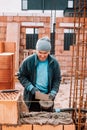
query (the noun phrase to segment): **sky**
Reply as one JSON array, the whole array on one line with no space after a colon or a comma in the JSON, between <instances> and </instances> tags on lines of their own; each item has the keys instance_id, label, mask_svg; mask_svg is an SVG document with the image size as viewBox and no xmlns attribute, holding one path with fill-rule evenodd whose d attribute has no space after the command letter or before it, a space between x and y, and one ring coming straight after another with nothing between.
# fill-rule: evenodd
<instances>
[{"instance_id":1,"label":"sky","mask_svg":"<svg viewBox=\"0 0 87 130\"><path fill-rule=\"evenodd\" d=\"M16 12L21 11L21 0L0 0L0 12Z\"/></svg>"}]
</instances>

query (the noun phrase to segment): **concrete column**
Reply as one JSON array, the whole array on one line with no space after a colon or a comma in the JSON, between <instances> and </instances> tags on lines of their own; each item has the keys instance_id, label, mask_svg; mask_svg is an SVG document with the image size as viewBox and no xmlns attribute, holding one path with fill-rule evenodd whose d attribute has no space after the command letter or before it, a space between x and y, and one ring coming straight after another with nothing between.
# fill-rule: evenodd
<instances>
[{"instance_id":1,"label":"concrete column","mask_svg":"<svg viewBox=\"0 0 87 130\"><path fill-rule=\"evenodd\" d=\"M20 24L15 22L11 23L7 23L7 27L6 38L6 42L15 42L16 44L16 48L15 61L15 72L17 72L19 67L19 51L20 37Z\"/></svg>"}]
</instances>

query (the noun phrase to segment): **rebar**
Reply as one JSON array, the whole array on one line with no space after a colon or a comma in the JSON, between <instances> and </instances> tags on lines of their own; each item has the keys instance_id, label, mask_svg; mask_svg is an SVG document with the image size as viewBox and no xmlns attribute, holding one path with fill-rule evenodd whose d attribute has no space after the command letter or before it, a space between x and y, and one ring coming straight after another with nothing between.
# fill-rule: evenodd
<instances>
[{"instance_id":1,"label":"rebar","mask_svg":"<svg viewBox=\"0 0 87 130\"><path fill-rule=\"evenodd\" d=\"M69 106L74 108L75 110L72 115L72 117L76 125L76 130L84 130L86 125L87 125L86 119L87 117L86 113L82 112L81 109L87 109L87 23L86 19L87 13L87 0L75 0L74 2L74 31L76 34L76 43L75 45L73 41L72 61L72 63L71 78L70 91L70 95ZM78 27L75 26L76 24L77 23L78 23ZM78 112L77 110L78 108Z\"/></svg>"}]
</instances>

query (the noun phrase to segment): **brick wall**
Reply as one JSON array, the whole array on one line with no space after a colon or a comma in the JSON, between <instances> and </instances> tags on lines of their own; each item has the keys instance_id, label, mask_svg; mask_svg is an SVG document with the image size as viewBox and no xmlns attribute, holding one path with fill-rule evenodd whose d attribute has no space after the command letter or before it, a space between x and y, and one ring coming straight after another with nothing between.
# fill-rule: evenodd
<instances>
[{"instance_id":1,"label":"brick wall","mask_svg":"<svg viewBox=\"0 0 87 130\"><path fill-rule=\"evenodd\" d=\"M31 15L33 16L0 16L0 41L5 41L7 39L11 39L9 38L13 36L8 35L8 38L6 38L6 37L8 33L7 31L7 27L8 23L18 23L18 24L20 27L20 32L19 41L17 41L16 37L17 38L18 36L14 30L14 32L15 38L14 37L13 39L14 41L10 41L13 42L15 41L15 39L16 39L16 42L17 42L16 45L18 49L15 50L18 51L19 55L19 59L17 57L18 55L16 56L17 60L20 60L17 62L20 64L24 58L24 49L26 49L26 30L27 26L29 28L34 27L32 28L37 27L38 29L38 33L39 33L38 35L40 39L41 37L46 35L50 37L50 30L51 30L50 26L51 18L48 16L42 15L44 16L35 16ZM56 31L55 38L55 55L56 57L59 61L63 76L64 75L69 75L71 74L71 70L72 64L71 65L72 60L71 56L72 54L72 46L71 46L69 51L64 51L64 29L68 28L65 26L61 27L60 24L60 23L64 23L66 26L66 23L72 23L74 22L74 18L64 17L56 17L56 29L55 33ZM34 23L41 23L44 25L42 26L32 25L32 26L28 24L29 25L25 26L24 27L23 22ZM80 32L80 40L84 39L83 38L82 32ZM83 25L83 18L81 18L81 22ZM76 39L78 42L78 38L76 35ZM87 17L86 19L86 24L87 22ZM18 68L19 67L17 67L16 72ZM78 21L79 20L75 21L78 22ZM84 26L87 27L87 25ZM82 51L82 48L81 49Z\"/></svg>"},{"instance_id":2,"label":"brick wall","mask_svg":"<svg viewBox=\"0 0 87 130\"><path fill-rule=\"evenodd\" d=\"M55 55L58 60L59 61L62 72L62 75L66 76L70 76L71 75L72 67L72 62L73 48L74 50L74 55L76 55L77 50L76 45L74 46L71 45L70 48L70 50L64 50L64 29L74 29L74 26L70 27L65 25L68 23L70 24L71 23L78 23L78 17L76 21L74 21L74 18L70 17L71 18L65 17L58 18L60 17L56 18L56 33L55 40L56 38L55 43ZM78 35L78 32L79 31L75 31L76 35L76 44L80 41L82 45L83 41L83 30L80 30L80 34ZM83 45L79 46L79 56L83 55L82 54L82 46ZM83 26L83 22L84 20L82 17L80 20L81 26ZM84 41L86 41L87 39L86 40L86 35L84 35L85 37L84 36ZM81 59L79 62L81 68ZM85 20L86 24L87 22L86 23L87 19L87 17ZM63 25L61 26L60 24L62 23ZM85 47L84 52L86 52L85 49L86 49ZM87 27L87 24L84 26ZM78 37L78 36L79 36L79 40Z\"/></svg>"},{"instance_id":3,"label":"brick wall","mask_svg":"<svg viewBox=\"0 0 87 130\"><path fill-rule=\"evenodd\" d=\"M23 125L15 125L17 126L11 125L12 126L8 125L2 125L2 130L27 130L25 129L30 130L45 130L43 129L48 130L75 130L75 125L59 125L55 126L49 125L33 125L29 124L25 124Z\"/></svg>"}]
</instances>

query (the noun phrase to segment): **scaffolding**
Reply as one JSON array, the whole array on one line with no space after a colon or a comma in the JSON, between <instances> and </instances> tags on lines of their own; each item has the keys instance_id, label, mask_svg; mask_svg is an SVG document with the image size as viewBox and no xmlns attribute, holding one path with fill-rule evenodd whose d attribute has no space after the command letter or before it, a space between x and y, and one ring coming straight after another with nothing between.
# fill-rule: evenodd
<instances>
[{"instance_id":1,"label":"scaffolding","mask_svg":"<svg viewBox=\"0 0 87 130\"><path fill-rule=\"evenodd\" d=\"M86 20L87 14L87 0L74 0L74 31L76 35L76 44L74 39L73 38L73 43L72 60L72 66L71 77L70 90L69 107L73 107L74 109L74 113L73 111L72 117L76 125L76 130L83 130L87 129L87 114L86 116L87 108L87 18Z\"/></svg>"}]
</instances>

